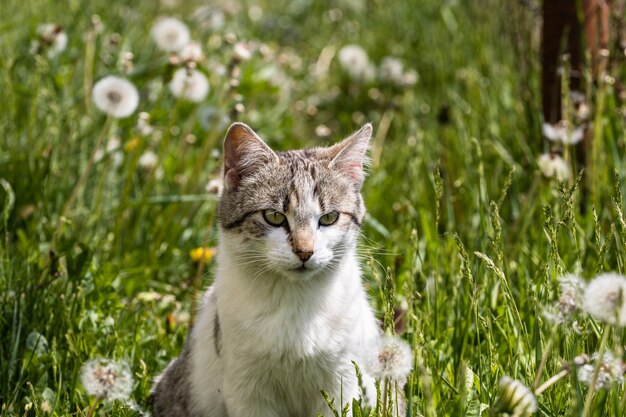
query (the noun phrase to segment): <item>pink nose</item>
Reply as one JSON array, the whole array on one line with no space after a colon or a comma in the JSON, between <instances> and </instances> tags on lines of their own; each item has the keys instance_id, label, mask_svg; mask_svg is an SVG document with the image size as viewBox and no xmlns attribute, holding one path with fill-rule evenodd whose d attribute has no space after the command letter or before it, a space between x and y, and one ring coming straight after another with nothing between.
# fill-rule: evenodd
<instances>
[{"instance_id":1,"label":"pink nose","mask_svg":"<svg viewBox=\"0 0 626 417\"><path fill-rule=\"evenodd\" d=\"M294 250L294 252L303 263L309 260L312 256L314 252L312 251L298 251Z\"/></svg>"}]
</instances>

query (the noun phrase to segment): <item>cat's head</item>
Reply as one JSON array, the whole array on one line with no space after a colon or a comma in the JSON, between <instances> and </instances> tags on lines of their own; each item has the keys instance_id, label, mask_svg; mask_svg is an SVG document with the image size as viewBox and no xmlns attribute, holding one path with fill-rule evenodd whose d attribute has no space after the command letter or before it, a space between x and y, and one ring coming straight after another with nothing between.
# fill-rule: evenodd
<instances>
[{"instance_id":1,"label":"cat's head","mask_svg":"<svg viewBox=\"0 0 626 417\"><path fill-rule=\"evenodd\" d=\"M344 257L355 245L365 210L360 190L364 179L364 167L368 144L373 128L369 123L344 140L330 147L280 152L273 151L251 128L241 123L235 123L228 130L224 143L224 190L218 207L223 238L228 239L231 258L242 266L259 273L263 270L280 275L290 280L302 280L333 271Z\"/></svg>"}]
</instances>

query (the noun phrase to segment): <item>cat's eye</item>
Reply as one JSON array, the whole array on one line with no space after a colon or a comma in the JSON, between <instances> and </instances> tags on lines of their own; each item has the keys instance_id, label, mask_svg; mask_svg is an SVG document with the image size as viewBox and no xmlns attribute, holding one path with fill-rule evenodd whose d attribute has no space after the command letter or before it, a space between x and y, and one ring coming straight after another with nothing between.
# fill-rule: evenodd
<instances>
[{"instance_id":1,"label":"cat's eye","mask_svg":"<svg viewBox=\"0 0 626 417\"><path fill-rule=\"evenodd\" d=\"M270 209L268 209L263 211L263 216L266 222L273 226L278 227L283 225L286 219L284 214L280 212Z\"/></svg>"},{"instance_id":2,"label":"cat's eye","mask_svg":"<svg viewBox=\"0 0 626 417\"><path fill-rule=\"evenodd\" d=\"M339 217L339 213L337 212L330 212L321 216L319 220L319 224L323 226L329 226L337 222L337 221Z\"/></svg>"}]
</instances>

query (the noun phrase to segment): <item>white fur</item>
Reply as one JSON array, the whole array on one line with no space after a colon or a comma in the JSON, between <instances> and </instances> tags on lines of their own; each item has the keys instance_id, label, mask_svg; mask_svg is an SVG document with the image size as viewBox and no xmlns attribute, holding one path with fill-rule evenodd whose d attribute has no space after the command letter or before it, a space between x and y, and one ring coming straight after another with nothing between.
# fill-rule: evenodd
<instances>
[{"instance_id":1,"label":"white fur","mask_svg":"<svg viewBox=\"0 0 626 417\"><path fill-rule=\"evenodd\" d=\"M276 228L261 242L245 242L235 234L220 232L217 277L205 295L192 336L192 405L195 412L206 417L272 417L332 415L319 391L323 389L336 399L337 407L341 397L344 404L359 395L352 359L362 366L371 354L379 337L378 326L367 300L361 281L361 274L355 250L356 233L345 230L339 226L317 227L319 208L311 202L311 225L315 227L315 250L304 272L291 271L302 264L290 249L284 228ZM213 339L216 310L219 316L221 335L221 349L218 357ZM366 375L367 391L370 405L374 396L372 379Z\"/></svg>"}]
</instances>

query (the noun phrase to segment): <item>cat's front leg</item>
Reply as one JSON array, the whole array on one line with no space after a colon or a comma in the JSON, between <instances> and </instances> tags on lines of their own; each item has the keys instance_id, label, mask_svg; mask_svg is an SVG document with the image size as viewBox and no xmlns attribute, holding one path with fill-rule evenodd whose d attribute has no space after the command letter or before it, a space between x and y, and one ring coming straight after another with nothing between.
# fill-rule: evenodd
<instances>
[{"instance_id":1,"label":"cat's front leg","mask_svg":"<svg viewBox=\"0 0 626 417\"><path fill-rule=\"evenodd\" d=\"M244 375L232 375L224 380L224 399L226 404L227 412L229 417L286 417L280 410L281 405L271 400L271 396L265 395L266 387L262 387L257 381Z\"/></svg>"},{"instance_id":2,"label":"cat's front leg","mask_svg":"<svg viewBox=\"0 0 626 417\"><path fill-rule=\"evenodd\" d=\"M226 400L227 413L229 417L287 417L282 415L275 409L275 405L271 404L268 402L260 401L256 398L246 398L242 396L238 398L236 395Z\"/></svg>"}]
</instances>

